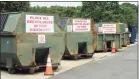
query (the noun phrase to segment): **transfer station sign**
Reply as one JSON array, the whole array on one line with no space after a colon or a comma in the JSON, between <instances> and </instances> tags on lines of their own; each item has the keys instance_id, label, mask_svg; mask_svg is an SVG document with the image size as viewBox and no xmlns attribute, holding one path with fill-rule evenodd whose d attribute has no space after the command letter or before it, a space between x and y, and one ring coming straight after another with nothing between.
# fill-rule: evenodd
<instances>
[{"instance_id":1,"label":"transfer station sign","mask_svg":"<svg viewBox=\"0 0 139 79\"><path fill-rule=\"evenodd\" d=\"M50 32L54 32L54 17L52 16L38 15L26 15L26 32L29 33L37 33L37 32L41 33Z\"/></svg>"},{"instance_id":2,"label":"transfer station sign","mask_svg":"<svg viewBox=\"0 0 139 79\"><path fill-rule=\"evenodd\" d=\"M91 23L90 25L91 21L90 19L73 19L73 31L76 32L86 32L90 31L90 29Z\"/></svg>"},{"instance_id":3,"label":"transfer station sign","mask_svg":"<svg viewBox=\"0 0 139 79\"><path fill-rule=\"evenodd\" d=\"M116 33L116 24L104 24L102 25L103 33L107 34L110 33L108 34Z\"/></svg>"}]
</instances>

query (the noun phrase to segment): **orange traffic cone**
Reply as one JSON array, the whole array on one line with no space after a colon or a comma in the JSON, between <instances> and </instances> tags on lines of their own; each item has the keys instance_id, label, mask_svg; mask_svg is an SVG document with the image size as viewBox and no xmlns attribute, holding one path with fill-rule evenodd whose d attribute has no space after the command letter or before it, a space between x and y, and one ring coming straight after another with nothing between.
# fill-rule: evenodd
<instances>
[{"instance_id":1,"label":"orange traffic cone","mask_svg":"<svg viewBox=\"0 0 139 79\"><path fill-rule=\"evenodd\" d=\"M113 53L117 52L116 51L115 45L115 41L113 41L113 45L111 51Z\"/></svg>"},{"instance_id":2,"label":"orange traffic cone","mask_svg":"<svg viewBox=\"0 0 139 79\"><path fill-rule=\"evenodd\" d=\"M48 56L46 68L44 75L54 75L54 73L52 69L51 58L49 54Z\"/></svg>"}]
</instances>

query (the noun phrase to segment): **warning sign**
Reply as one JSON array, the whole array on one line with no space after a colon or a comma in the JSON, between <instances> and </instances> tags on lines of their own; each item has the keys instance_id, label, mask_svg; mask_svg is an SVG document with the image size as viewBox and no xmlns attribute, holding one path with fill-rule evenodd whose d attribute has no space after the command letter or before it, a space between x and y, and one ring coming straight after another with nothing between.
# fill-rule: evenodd
<instances>
[{"instance_id":1,"label":"warning sign","mask_svg":"<svg viewBox=\"0 0 139 79\"><path fill-rule=\"evenodd\" d=\"M68 25L67 28L67 32L72 32L72 25Z\"/></svg>"},{"instance_id":2,"label":"warning sign","mask_svg":"<svg viewBox=\"0 0 139 79\"><path fill-rule=\"evenodd\" d=\"M98 32L101 33L103 29L101 28L103 27L98 27Z\"/></svg>"},{"instance_id":3,"label":"warning sign","mask_svg":"<svg viewBox=\"0 0 139 79\"><path fill-rule=\"evenodd\" d=\"M46 42L45 37L45 35L38 35L38 43L45 43Z\"/></svg>"},{"instance_id":4,"label":"warning sign","mask_svg":"<svg viewBox=\"0 0 139 79\"><path fill-rule=\"evenodd\" d=\"M91 23L90 25L91 21L90 19L73 19L73 31L76 32L86 32L90 31Z\"/></svg>"},{"instance_id":5,"label":"warning sign","mask_svg":"<svg viewBox=\"0 0 139 79\"><path fill-rule=\"evenodd\" d=\"M128 32L128 28L125 28L125 32Z\"/></svg>"},{"instance_id":6,"label":"warning sign","mask_svg":"<svg viewBox=\"0 0 139 79\"><path fill-rule=\"evenodd\" d=\"M54 16L50 16L40 15L26 15L26 32L29 33L33 33L40 32L38 33L50 32L54 32Z\"/></svg>"},{"instance_id":7,"label":"warning sign","mask_svg":"<svg viewBox=\"0 0 139 79\"><path fill-rule=\"evenodd\" d=\"M116 24L104 24L102 25L103 31L103 33L107 33L105 34L110 33L108 34L116 33Z\"/></svg>"}]
</instances>

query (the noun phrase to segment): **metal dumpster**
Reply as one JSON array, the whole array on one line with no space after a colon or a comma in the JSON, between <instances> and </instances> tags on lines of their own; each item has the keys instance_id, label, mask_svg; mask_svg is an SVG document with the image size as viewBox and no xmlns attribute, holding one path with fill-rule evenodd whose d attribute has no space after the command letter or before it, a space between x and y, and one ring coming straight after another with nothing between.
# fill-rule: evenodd
<instances>
[{"instance_id":1,"label":"metal dumpster","mask_svg":"<svg viewBox=\"0 0 139 79\"><path fill-rule=\"evenodd\" d=\"M94 21L92 19L76 18L61 18L61 20L63 20L62 22L66 22L64 23L62 28L64 28L63 30L65 33L65 52L63 56L63 58L67 58L78 59L80 57L91 57L93 56L96 45L95 43L96 41L96 37L97 35L95 30ZM63 21L65 20L67 21Z\"/></svg>"},{"instance_id":2,"label":"metal dumpster","mask_svg":"<svg viewBox=\"0 0 139 79\"><path fill-rule=\"evenodd\" d=\"M127 24L123 23L119 23L120 27L120 31L122 34L122 46L125 47L130 44L130 41L128 28Z\"/></svg>"},{"instance_id":3,"label":"metal dumpster","mask_svg":"<svg viewBox=\"0 0 139 79\"><path fill-rule=\"evenodd\" d=\"M130 26L129 25L129 30L131 35L130 38L130 43L134 43L136 39L136 36L137 30L136 26L132 26L134 25Z\"/></svg>"},{"instance_id":4,"label":"metal dumpster","mask_svg":"<svg viewBox=\"0 0 139 79\"><path fill-rule=\"evenodd\" d=\"M54 69L57 69L58 65L60 65L60 62L62 57L64 53L65 48L64 43L64 33L62 33L59 27L58 22L58 17L55 15L50 15L38 13L21 12L18 12L14 13L4 13L0 15L1 22L0 29L0 51L1 57L0 66L8 68L9 73L14 73L16 69L20 70L25 69L29 69L29 72L32 73L36 70L43 67L46 67L47 57L49 53L51 56L52 61L52 65Z\"/></svg>"},{"instance_id":5,"label":"metal dumpster","mask_svg":"<svg viewBox=\"0 0 139 79\"><path fill-rule=\"evenodd\" d=\"M119 33L119 29L120 30L118 25L119 24L115 23L101 22L99 23L97 23L95 24L97 29L98 34L96 35L98 35L97 38L97 44L95 52L96 51L106 51L111 50L113 41L115 41L116 47L115 45L116 49L118 49L122 47L121 42L121 33Z\"/></svg>"}]
</instances>

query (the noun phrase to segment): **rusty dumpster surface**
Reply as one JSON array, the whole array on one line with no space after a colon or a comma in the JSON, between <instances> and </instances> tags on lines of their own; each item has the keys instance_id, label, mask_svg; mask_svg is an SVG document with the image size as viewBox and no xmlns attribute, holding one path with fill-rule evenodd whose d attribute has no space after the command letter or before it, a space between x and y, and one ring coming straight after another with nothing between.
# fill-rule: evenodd
<instances>
[{"instance_id":1,"label":"rusty dumpster surface","mask_svg":"<svg viewBox=\"0 0 139 79\"><path fill-rule=\"evenodd\" d=\"M129 33L130 35L127 24L123 23L119 23L119 24L121 31L120 31L122 34L122 46L126 47L126 46L130 44L130 40Z\"/></svg>"},{"instance_id":2,"label":"rusty dumpster surface","mask_svg":"<svg viewBox=\"0 0 139 79\"><path fill-rule=\"evenodd\" d=\"M97 35L94 23L94 21L90 19L80 18L62 18L60 19L66 20L65 26L63 26L64 29L63 30L65 33L65 52L63 57L70 57L74 59L78 59L79 56L86 57L84 56L89 56L91 57L94 53L96 46L96 37Z\"/></svg>"},{"instance_id":3,"label":"rusty dumpster surface","mask_svg":"<svg viewBox=\"0 0 139 79\"><path fill-rule=\"evenodd\" d=\"M116 46L115 44L116 49L118 49L122 48L122 44L121 41L122 43L121 36L122 34L119 32L120 28L119 30L119 25L117 23L103 22L99 22L101 23L97 23L95 24L97 29L98 34L96 35L98 35L97 38L97 44L95 52L96 51L107 51L112 48L113 41L115 41L115 42ZM104 24L109 25L115 25L115 29L114 33L103 33L104 31L102 30L104 30L103 26ZM110 31L109 29L108 31Z\"/></svg>"},{"instance_id":4,"label":"rusty dumpster surface","mask_svg":"<svg viewBox=\"0 0 139 79\"><path fill-rule=\"evenodd\" d=\"M26 68L31 70L31 72L34 72L34 70L39 68L42 67L46 67L47 57L49 53L51 56L52 62L52 66L56 68L57 68L60 63L62 57L64 53L65 48L64 39L64 33L62 33L59 27L58 22L59 21L58 18L60 18L56 15L52 15L40 13L19 12L17 12L15 13L4 13L0 15L1 20L2 18L2 23L0 27L0 40L1 46L0 50L1 58L0 65L1 67L5 67L9 69L9 72L13 72L14 69L26 69Z\"/></svg>"}]
</instances>

